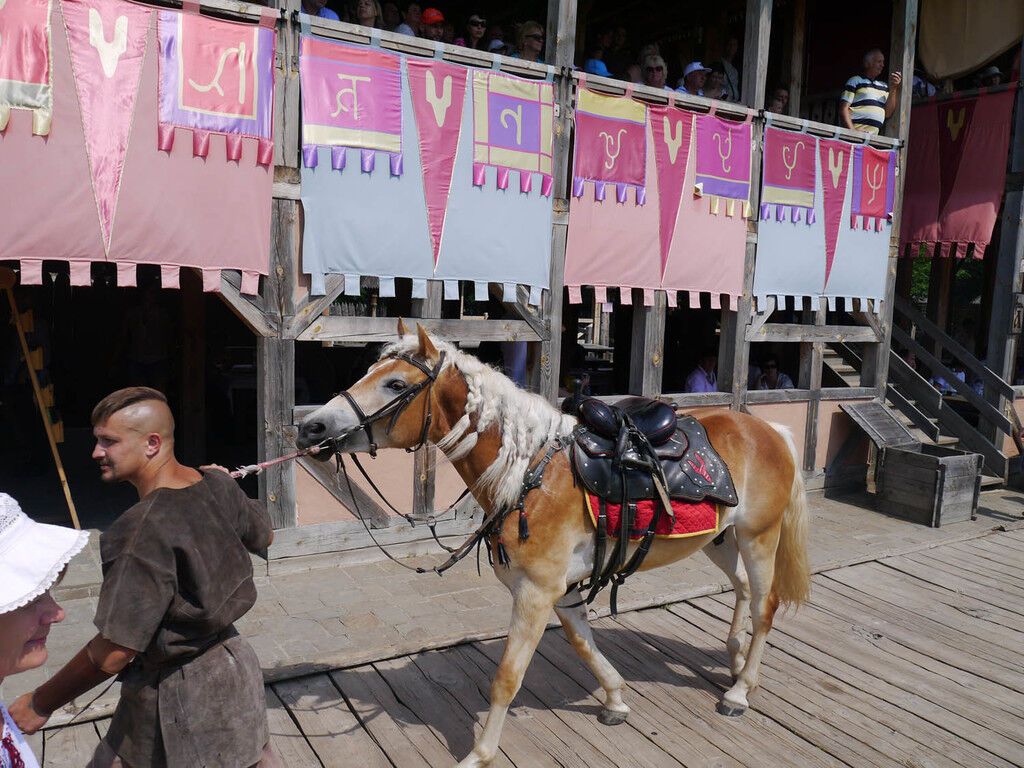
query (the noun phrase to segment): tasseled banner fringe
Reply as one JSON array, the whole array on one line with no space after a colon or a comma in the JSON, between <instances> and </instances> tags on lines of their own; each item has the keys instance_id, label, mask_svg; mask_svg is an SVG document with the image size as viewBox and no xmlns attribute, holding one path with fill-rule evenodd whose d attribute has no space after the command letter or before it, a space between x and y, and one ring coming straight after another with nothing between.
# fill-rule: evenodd
<instances>
[{"instance_id":1,"label":"tasseled banner fringe","mask_svg":"<svg viewBox=\"0 0 1024 768\"><path fill-rule=\"evenodd\" d=\"M509 185L511 168L496 165L496 187L500 190L507 190ZM486 163L473 163L473 186L484 187L486 180ZM520 182L520 192L524 194L530 194L533 188L532 173L524 170L518 170ZM553 177L548 174L541 174L541 196L550 198L553 188Z\"/></svg>"},{"instance_id":2,"label":"tasseled banner fringe","mask_svg":"<svg viewBox=\"0 0 1024 768\"><path fill-rule=\"evenodd\" d=\"M777 203L760 203L760 216L761 220L767 221L772 218L774 205L774 217L777 222L783 222L788 218L791 223L795 224L802 221L808 226L813 224L816 219L813 208L801 206L779 204Z\"/></svg>"},{"instance_id":3,"label":"tasseled banner fringe","mask_svg":"<svg viewBox=\"0 0 1024 768\"><path fill-rule=\"evenodd\" d=\"M92 272L92 261L69 261L69 282L72 287L88 287L93 285ZM25 285L42 285L44 276L41 260L20 260L20 284ZM137 274L138 264L133 262L117 261L115 265L114 284L118 287L137 287ZM180 289L180 267L176 265L160 264L160 284L163 289ZM245 270L241 272L240 293L248 295L258 295L260 272ZM221 269L202 269L204 291L219 292L221 287Z\"/></svg>"},{"instance_id":4,"label":"tasseled banner fringe","mask_svg":"<svg viewBox=\"0 0 1024 768\"><path fill-rule=\"evenodd\" d=\"M347 164L347 148L342 146L331 146L331 168L335 171L343 171ZM360 149L360 171L371 175L375 169L376 150L368 149ZM303 145L302 150L303 166L312 169L318 167L319 145ZM389 158L389 171L391 175L397 177L402 175L404 170L403 152L387 153Z\"/></svg>"},{"instance_id":5,"label":"tasseled banner fringe","mask_svg":"<svg viewBox=\"0 0 1024 768\"><path fill-rule=\"evenodd\" d=\"M199 129L181 129L192 131L192 137L193 157L208 158L211 131ZM243 139L248 137L234 133L224 133L225 139L225 154L227 160L236 162L240 161L243 153ZM174 145L176 126L168 124L158 124L158 150L170 153ZM273 161L273 140L260 138L257 141L257 164L264 166L270 166Z\"/></svg>"},{"instance_id":6,"label":"tasseled banner fringe","mask_svg":"<svg viewBox=\"0 0 1024 768\"><path fill-rule=\"evenodd\" d=\"M850 221L850 228L855 230L861 228L866 231L873 229L876 232L881 232L885 223L888 221L888 217L880 217L857 214L851 214Z\"/></svg>"}]
</instances>

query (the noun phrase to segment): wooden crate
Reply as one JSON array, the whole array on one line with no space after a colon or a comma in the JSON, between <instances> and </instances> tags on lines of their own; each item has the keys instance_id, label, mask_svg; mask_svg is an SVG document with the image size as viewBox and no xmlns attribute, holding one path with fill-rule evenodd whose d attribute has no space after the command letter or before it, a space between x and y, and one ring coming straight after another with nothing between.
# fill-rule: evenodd
<instances>
[{"instance_id":1,"label":"wooden crate","mask_svg":"<svg viewBox=\"0 0 1024 768\"><path fill-rule=\"evenodd\" d=\"M921 444L914 446L886 447L881 450L877 479L877 503L881 511L933 527L939 527L943 524L975 519L980 493L982 457L978 454L970 453L942 446Z\"/></svg>"}]
</instances>

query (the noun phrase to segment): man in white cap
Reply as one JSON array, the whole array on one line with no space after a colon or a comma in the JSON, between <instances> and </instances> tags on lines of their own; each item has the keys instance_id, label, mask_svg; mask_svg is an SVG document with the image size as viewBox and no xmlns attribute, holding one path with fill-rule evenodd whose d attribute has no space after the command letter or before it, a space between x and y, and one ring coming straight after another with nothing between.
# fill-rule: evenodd
<instances>
[{"instance_id":1,"label":"man in white cap","mask_svg":"<svg viewBox=\"0 0 1024 768\"><path fill-rule=\"evenodd\" d=\"M692 61L685 67L681 84L676 90L681 93L699 96L704 96L703 90L707 76L712 70L705 66L699 61Z\"/></svg>"},{"instance_id":2,"label":"man in white cap","mask_svg":"<svg viewBox=\"0 0 1024 768\"><path fill-rule=\"evenodd\" d=\"M88 532L37 523L28 518L14 499L6 493L0 493L0 683L5 677L39 667L46 662L48 655L46 643L51 626L64 620L64 611L54 600L49 591L59 580L71 559L83 549L88 539ZM0 765L4 768L39 768L39 764L26 743L15 721L0 701Z\"/></svg>"},{"instance_id":3,"label":"man in white cap","mask_svg":"<svg viewBox=\"0 0 1024 768\"><path fill-rule=\"evenodd\" d=\"M221 467L204 467L205 473L179 463L174 455L174 420L163 393L144 387L132 387L109 394L93 409L92 420L96 444L93 454L105 482L131 482L141 498L101 536L100 546L104 577L94 622L99 632L69 663L33 692L18 698L10 712L23 731L31 734L43 726L51 713L114 675L121 681L121 699L89 768L177 768L181 766L281 766L270 748L262 672L254 651L233 626L257 600L250 555L263 553L274 538L267 510L247 497Z\"/></svg>"}]
</instances>

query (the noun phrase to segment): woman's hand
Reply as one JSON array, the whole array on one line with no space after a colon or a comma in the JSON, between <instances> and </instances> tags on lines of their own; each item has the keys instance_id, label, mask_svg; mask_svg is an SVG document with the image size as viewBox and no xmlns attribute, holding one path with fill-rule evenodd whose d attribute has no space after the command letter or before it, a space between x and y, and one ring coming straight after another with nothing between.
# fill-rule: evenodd
<instances>
[{"instance_id":1,"label":"woman's hand","mask_svg":"<svg viewBox=\"0 0 1024 768\"><path fill-rule=\"evenodd\" d=\"M33 734L43 727L49 719L50 715L43 715L36 711L32 701L34 691L23 695L17 699L9 709L10 715L21 731L27 735Z\"/></svg>"}]
</instances>

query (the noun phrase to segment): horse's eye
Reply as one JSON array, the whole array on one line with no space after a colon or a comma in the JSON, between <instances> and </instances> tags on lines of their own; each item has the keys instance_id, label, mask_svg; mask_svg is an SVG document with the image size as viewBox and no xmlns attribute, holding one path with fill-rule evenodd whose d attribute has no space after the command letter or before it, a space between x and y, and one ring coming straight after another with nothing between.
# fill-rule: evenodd
<instances>
[{"instance_id":1,"label":"horse's eye","mask_svg":"<svg viewBox=\"0 0 1024 768\"><path fill-rule=\"evenodd\" d=\"M407 388L407 384L404 380L400 379L394 379L389 381L386 386L391 390L396 392L400 392Z\"/></svg>"}]
</instances>

